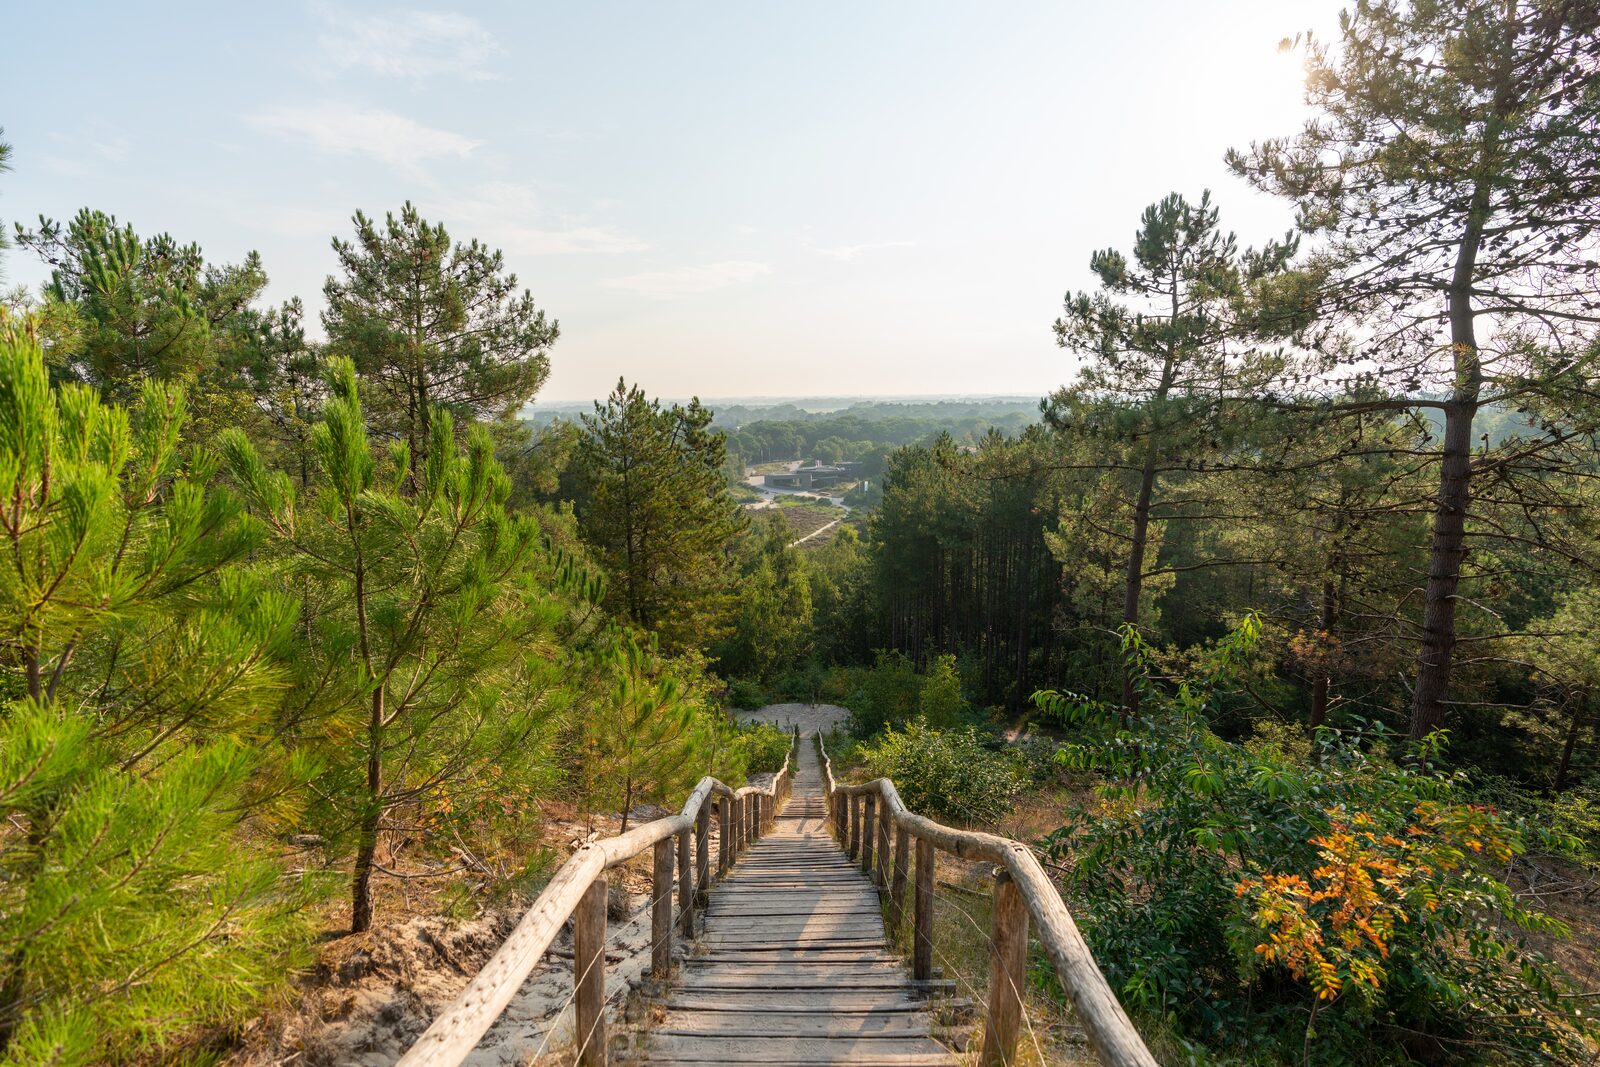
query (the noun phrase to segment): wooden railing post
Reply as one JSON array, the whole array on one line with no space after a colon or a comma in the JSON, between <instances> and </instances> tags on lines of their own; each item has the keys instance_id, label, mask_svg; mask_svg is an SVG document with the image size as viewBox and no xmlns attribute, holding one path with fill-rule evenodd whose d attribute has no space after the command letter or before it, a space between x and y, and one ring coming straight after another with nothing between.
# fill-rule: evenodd
<instances>
[{"instance_id":1,"label":"wooden railing post","mask_svg":"<svg viewBox=\"0 0 1600 1067\"><path fill-rule=\"evenodd\" d=\"M717 801L718 806L719 844L718 850L719 854L718 861L719 876L726 876L732 863L731 847L732 841L731 825L732 819L732 799L728 797L719 797Z\"/></svg>"},{"instance_id":2,"label":"wooden railing post","mask_svg":"<svg viewBox=\"0 0 1600 1067\"><path fill-rule=\"evenodd\" d=\"M860 866L863 873L870 874L873 866L875 824L876 796L870 793L865 796L864 820L861 836L862 848Z\"/></svg>"},{"instance_id":3,"label":"wooden railing post","mask_svg":"<svg viewBox=\"0 0 1600 1067\"><path fill-rule=\"evenodd\" d=\"M691 834L690 830L683 830L677 836L679 900L681 932L685 939L692 939L695 935L693 860Z\"/></svg>"},{"instance_id":4,"label":"wooden railing post","mask_svg":"<svg viewBox=\"0 0 1600 1067\"><path fill-rule=\"evenodd\" d=\"M1000 867L995 872L990 978L984 1040L979 1062L982 1067L1006 1067L1013 1062L1021 1022L1022 994L1026 980L1026 959L1029 919L1027 908L1022 895L1009 873Z\"/></svg>"},{"instance_id":5,"label":"wooden railing post","mask_svg":"<svg viewBox=\"0 0 1600 1067\"><path fill-rule=\"evenodd\" d=\"M654 861L651 892L652 896L652 978L663 984L669 979L671 967L672 928L673 840L670 836L654 843Z\"/></svg>"},{"instance_id":6,"label":"wooden railing post","mask_svg":"<svg viewBox=\"0 0 1600 1067\"><path fill-rule=\"evenodd\" d=\"M710 870L709 837L711 814L709 796L697 815L695 832L697 852L696 903L703 906L707 903L710 886Z\"/></svg>"},{"instance_id":7,"label":"wooden railing post","mask_svg":"<svg viewBox=\"0 0 1600 1067\"><path fill-rule=\"evenodd\" d=\"M878 824L875 882L880 889L887 890L889 883L889 868L891 841L890 836L891 817L886 803L884 809L879 815Z\"/></svg>"},{"instance_id":8,"label":"wooden railing post","mask_svg":"<svg viewBox=\"0 0 1600 1067\"><path fill-rule=\"evenodd\" d=\"M905 921L904 899L907 882L910 834L904 826L897 825L892 878L889 891L889 902L890 936L892 941L897 939Z\"/></svg>"},{"instance_id":9,"label":"wooden railing post","mask_svg":"<svg viewBox=\"0 0 1600 1067\"><path fill-rule=\"evenodd\" d=\"M849 814L849 842L847 852L850 859L854 860L859 856L862 797L858 795L853 795L848 798Z\"/></svg>"},{"instance_id":10,"label":"wooden railing post","mask_svg":"<svg viewBox=\"0 0 1600 1067\"><path fill-rule=\"evenodd\" d=\"M916 856L914 902L913 978L922 981L930 980L932 973L932 932L935 870L934 865L934 847L931 841L920 837L916 840Z\"/></svg>"},{"instance_id":11,"label":"wooden railing post","mask_svg":"<svg viewBox=\"0 0 1600 1067\"><path fill-rule=\"evenodd\" d=\"M574 964L578 1057L580 1067L607 1067L606 1031L604 1014L605 994L604 953L606 933L608 884L605 878L599 877L589 886L574 912Z\"/></svg>"}]
</instances>

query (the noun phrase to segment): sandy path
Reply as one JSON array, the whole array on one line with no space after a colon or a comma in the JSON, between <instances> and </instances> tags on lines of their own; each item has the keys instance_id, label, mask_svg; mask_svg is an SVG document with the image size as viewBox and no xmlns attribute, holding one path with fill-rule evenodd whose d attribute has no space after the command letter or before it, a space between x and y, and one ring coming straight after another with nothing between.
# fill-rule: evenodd
<instances>
[{"instance_id":1,"label":"sandy path","mask_svg":"<svg viewBox=\"0 0 1600 1067\"><path fill-rule=\"evenodd\" d=\"M769 705L757 710L735 712L741 721L761 721L768 722L786 729L799 725L803 735L824 732L843 723L849 716L849 710L840 706L827 704L783 703Z\"/></svg>"}]
</instances>

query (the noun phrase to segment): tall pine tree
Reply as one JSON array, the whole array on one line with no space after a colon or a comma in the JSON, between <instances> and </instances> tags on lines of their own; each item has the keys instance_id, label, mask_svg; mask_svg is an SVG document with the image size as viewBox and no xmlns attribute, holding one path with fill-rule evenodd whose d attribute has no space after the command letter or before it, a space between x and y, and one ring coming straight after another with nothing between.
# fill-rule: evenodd
<instances>
[{"instance_id":1,"label":"tall pine tree","mask_svg":"<svg viewBox=\"0 0 1600 1067\"><path fill-rule=\"evenodd\" d=\"M1434 411L1442 422L1430 548L1409 732L1417 740L1446 723L1469 543L1490 531L1475 525L1474 483L1490 476L1509 488L1517 464L1581 431L1552 416L1501 453L1475 454L1474 421L1487 405L1535 407L1553 397L1560 411L1589 390L1596 353L1589 340L1600 317L1594 282L1594 238L1600 222L1600 98L1594 74L1600 11L1594 4L1552 0L1365 0L1343 15L1338 47L1309 46L1307 92L1317 111L1299 134L1228 154L1231 166L1258 186L1294 201L1302 229L1323 238L1321 327L1306 338L1317 354L1309 370L1327 382L1328 408L1353 414L1375 410ZM1356 385L1382 396L1347 404L1340 397Z\"/></svg>"},{"instance_id":2,"label":"tall pine tree","mask_svg":"<svg viewBox=\"0 0 1600 1067\"><path fill-rule=\"evenodd\" d=\"M322 316L332 349L353 359L362 377L377 389L382 406L371 414L382 431L407 443L412 465L411 488L416 488L433 438L431 424L435 410L445 410L461 423L509 417L530 400L549 374L548 350L559 337L558 323L536 308L530 291L518 291L517 275L505 271L502 254L474 241L453 244L443 224L430 225L408 201L397 216L390 212L381 227L361 211L354 214L355 240L332 240L343 275L329 278L323 289L328 305Z\"/></svg>"},{"instance_id":3,"label":"tall pine tree","mask_svg":"<svg viewBox=\"0 0 1600 1067\"><path fill-rule=\"evenodd\" d=\"M665 408L621 380L603 404L596 402L594 413L584 415L578 458L577 508L583 536L598 550L610 577L610 607L633 624L657 633L666 651L708 647L726 633L734 599L731 554L734 538L748 523L730 493L724 472L725 436L711 429L712 412L695 401Z\"/></svg>"}]
</instances>

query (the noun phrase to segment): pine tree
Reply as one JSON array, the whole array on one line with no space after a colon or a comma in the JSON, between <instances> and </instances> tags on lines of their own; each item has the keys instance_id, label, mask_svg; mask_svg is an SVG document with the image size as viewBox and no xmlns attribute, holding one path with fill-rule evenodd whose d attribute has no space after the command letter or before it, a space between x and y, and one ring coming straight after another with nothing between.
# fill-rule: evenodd
<instances>
[{"instance_id":1,"label":"pine tree","mask_svg":"<svg viewBox=\"0 0 1600 1067\"><path fill-rule=\"evenodd\" d=\"M4 129L0 126L0 173L5 173L11 169L10 160L12 152L12 146L7 142L3 140ZM4 252L8 250L10 246L7 228L3 220L0 220L0 282L4 282Z\"/></svg>"},{"instance_id":2,"label":"pine tree","mask_svg":"<svg viewBox=\"0 0 1600 1067\"><path fill-rule=\"evenodd\" d=\"M1474 528L1474 480L1489 476L1509 482L1512 465L1583 430L1545 422L1504 454L1474 456L1474 421L1485 405L1525 406L1588 394L1595 355L1589 341L1600 312L1594 297L1593 239L1600 222L1600 98L1593 69L1600 12L1594 4L1546 0L1366 0L1342 16L1338 50L1312 42L1307 59L1307 98L1319 110L1299 134L1228 154L1231 166L1258 186L1294 201L1303 230L1327 238L1319 264L1321 325L1304 338L1318 353L1307 372L1323 376L1330 411L1431 410L1442 419L1432 533L1410 726L1416 740L1446 723L1468 540L1485 532ZM1356 387L1379 393L1378 398L1345 404L1338 395ZM1309 385L1293 381L1289 390L1302 395Z\"/></svg>"},{"instance_id":3,"label":"pine tree","mask_svg":"<svg viewBox=\"0 0 1600 1067\"><path fill-rule=\"evenodd\" d=\"M584 718L579 778L585 783L585 809L592 814L598 807L614 805L621 814L620 831L627 831L634 807L641 803L660 803L688 789L708 769L703 760L716 747L712 743L715 727L701 706L701 696L674 673L684 665L663 661L654 635L615 628L603 635L591 653L591 669L609 683Z\"/></svg>"},{"instance_id":4,"label":"pine tree","mask_svg":"<svg viewBox=\"0 0 1600 1067\"><path fill-rule=\"evenodd\" d=\"M314 459L311 449L312 428L320 416L320 407L326 395L326 358L321 346L307 339L303 323L303 305L297 297L260 316L256 327L253 350L239 368L248 385L260 417L255 436L270 447L276 466L292 471L302 489L309 485Z\"/></svg>"},{"instance_id":5,"label":"pine tree","mask_svg":"<svg viewBox=\"0 0 1600 1067\"><path fill-rule=\"evenodd\" d=\"M303 960L308 935L300 916L310 887L290 877L259 840L272 824L264 801L293 795L311 768L275 743L274 713L288 677L277 663L288 642L293 602L262 587L241 564L262 538L228 493L205 488L213 464L179 449L186 399L180 385L146 379L132 409L106 404L84 384L49 387L42 349L24 327L0 321L0 539L5 561L0 600L0 1064L80 1064L163 1059L196 1028L236 1018Z\"/></svg>"},{"instance_id":6,"label":"pine tree","mask_svg":"<svg viewBox=\"0 0 1600 1067\"><path fill-rule=\"evenodd\" d=\"M1053 425L1088 434L1104 447L1107 461L1092 464L1114 475L1114 495L1126 495L1133 506L1115 535L1125 543L1122 622L1138 626L1152 530L1162 522L1161 481L1170 472L1200 469L1235 424L1222 416L1222 401L1247 393L1262 372L1246 345L1254 327L1244 306L1251 285L1261 285L1283 271L1296 249L1294 238L1269 243L1259 251L1239 251L1235 236L1219 229L1219 213L1206 193L1193 205L1176 193L1145 209L1130 258L1112 248L1093 253L1089 266L1101 283L1100 292L1069 294L1054 327L1059 345L1085 358L1075 383L1049 398L1046 416ZM1135 712L1138 698L1131 674L1124 673L1123 702L1127 713Z\"/></svg>"},{"instance_id":7,"label":"pine tree","mask_svg":"<svg viewBox=\"0 0 1600 1067\"><path fill-rule=\"evenodd\" d=\"M355 213L355 241L332 240L344 276L328 279L323 290L328 303L322 317L332 349L353 358L362 377L377 389L383 406L374 413L378 428L408 444L413 489L428 458L433 411L445 410L461 423L509 417L530 400L549 374L548 350L559 337L559 325L535 307L530 291L517 292L518 277L505 271L502 254L476 242L453 245L443 225L430 225L408 201L397 216L389 213L382 228L362 212Z\"/></svg>"},{"instance_id":8,"label":"pine tree","mask_svg":"<svg viewBox=\"0 0 1600 1067\"><path fill-rule=\"evenodd\" d=\"M331 363L328 400L310 441L318 463L309 492L300 493L287 475L269 473L245 435L233 430L221 442L229 471L272 534L268 549L280 582L304 596L296 660L311 704L296 713L305 741L329 766L319 782L335 851L351 855L352 930L362 932L374 922L373 875L381 868L380 849L404 806L408 825L426 824L448 811L467 813L501 797L542 755L536 740L560 706L559 653L552 642L564 612L550 594L557 576L534 519L506 514L504 503L510 488L483 427L473 427L458 450L449 412L434 411L426 462L415 468L400 442L382 460L371 450L353 364L339 358ZM405 491L416 469L415 492Z\"/></svg>"},{"instance_id":9,"label":"pine tree","mask_svg":"<svg viewBox=\"0 0 1600 1067\"><path fill-rule=\"evenodd\" d=\"M616 389L584 417L578 460L577 508L583 537L598 550L610 578L610 607L634 625L656 632L667 652L708 647L725 634L733 604L733 576L728 560L733 541L748 521L730 494L724 474L725 436L710 429L712 413L695 401L666 408L619 379Z\"/></svg>"},{"instance_id":10,"label":"pine tree","mask_svg":"<svg viewBox=\"0 0 1600 1067\"><path fill-rule=\"evenodd\" d=\"M198 244L181 244L165 233L147 239L103 212L84 209L65 225L42 217L36 230L18 229L18 242L49 264L53 273L46 294L54 315L68 309L70 343L49 354L56 379L88 383L106 400L126 404L138 401L145 377L186 384L189 410L184 429L192 441L209 441L225 427L251 423L252 400L238 385L235 370L252 346L250 306L268 283L258 254L251 251L239 265L208 264Z\"/></svg>"},{"instance_id":11,"label":"pine tree","mask_svg":"<svg viewBox=\"0 0 1600 1067\"><path fill-rule=\"evenodd\" d=\"M717 649L718 668L728 675L767 679L785 667L792 666L809 651L813 620L811 584L805 554L790 546L792 527L775 513L754 532L739 570L738 592L732 633Z\"/></svg>"}]
</instances>

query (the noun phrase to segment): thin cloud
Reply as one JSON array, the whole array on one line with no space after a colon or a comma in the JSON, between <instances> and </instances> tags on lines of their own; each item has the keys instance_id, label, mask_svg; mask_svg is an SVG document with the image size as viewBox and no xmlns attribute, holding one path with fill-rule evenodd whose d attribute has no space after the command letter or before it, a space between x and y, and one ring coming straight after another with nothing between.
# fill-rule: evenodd
<instances>
[{"instance_id":1,"label":"thin cloud","mask_svg":"<svg viewBox=\"0 0 1600 1067\"><path fill-rule=\"evenodd\" d=\"M271 108L248 117L249 123L282 139L302 143L328 154L367 156L404 169L414 169L427 160L443 157L465 158L481 143L449 131L427 127L405 117L387 111L336 103Z\"/></svg>"},{"instance_id":2,"label":"thin cloud","mask_svg":"<svg viewBox=\"0 0 1600 1067\"><path fill-rule=\"evenodd\" d=\"M386 76L422 80L443 75L470 81L492 80L495 76L488 68L489 61L504 51L491 34L473 17L457 13L413 10L384 14L359 14L330 7L315 9L324 24L317 41L323 62L335 69L362 71Z\"/></svg>"},{"instance_id":3,"label":"thin cloud","mask_svg":"<svg viewBox=\"0 0 1600 1067\"><path fill-rule=\"evenodd\" d=\"M509 182L491 182L480 185L468 197L441 205L442 214L454 224L462 225L509 253L530 256L582 254L613 254L639 252L650 247L647 243L613 226L594 222L585 217L550 218L532 188Z\"/></svg>"},{"instance_id":4,"label":"thin cloud","mask_svg":"<svg viewBox=\"0 0 1600 1067\"><path fill-rule=\"evenodd\" d=\"M735 260L665 271L648 272L604 280L600 284L604 287L623 290L652 298L669 299L695 295L749 283L772 272L770 265L762 262Z\"/></svg>"},{"instance_id":5,"label":"thin cloud","mask_svg":"<svg viewBox=\"0 0 1600 1067\"><path fill-rule=\"evenodd\" d=\"M818 247L814 250L819 254L837 261L850 261L867 252L887 249L916 247L916 242L908 241L888 241L845 246L829 247Z\"/></svg>"}]
</instances>

